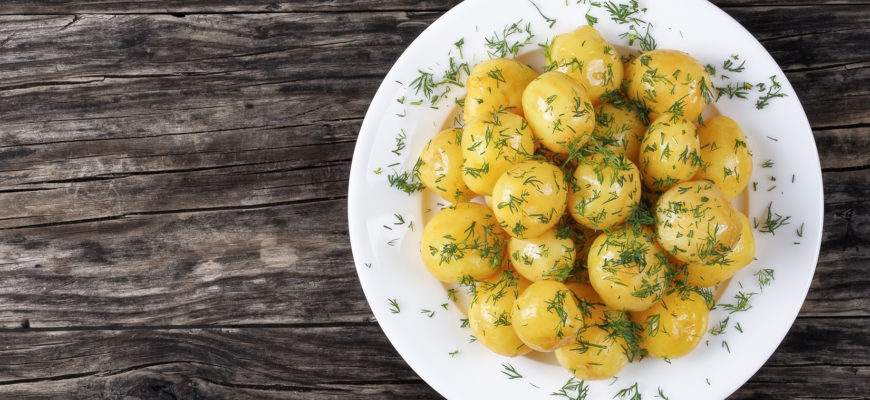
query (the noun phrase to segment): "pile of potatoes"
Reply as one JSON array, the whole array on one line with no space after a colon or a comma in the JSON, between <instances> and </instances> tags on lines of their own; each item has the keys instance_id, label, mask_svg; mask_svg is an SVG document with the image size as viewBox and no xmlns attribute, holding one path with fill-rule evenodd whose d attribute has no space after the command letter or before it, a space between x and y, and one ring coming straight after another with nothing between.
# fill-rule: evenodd
<instances>
[{"instance_id":1,"label":"pile of potatoes","mask_svg":"<svg viewBox=\"0 0 870 400\"><path fill-rule=\"evenodd\" d=\"M686 355L699 343L707 329L710 303L708 287L719 285L754 258L755 246L748 219L730 203L747 186L752 170L752 156L740 127L725 115L701 120L712 86L704 68L688 54L673 50L654 50L638 55L626 63L593 27L585 26L556 37L546 51L547 72L539 73L515 59L490 59L474 66L467 80L463 109L464 127L442 131L426 145L417 163L417 174L424 186L452 204L433 215L422 233L421 254L426 268L442 282L463 284L472 294L467 318L476 340L500 355L517 356L531 351L554 352L559 362L581 380L613 377L626 363L648 355L669 359Z\"/></svg>"}]
</instances>

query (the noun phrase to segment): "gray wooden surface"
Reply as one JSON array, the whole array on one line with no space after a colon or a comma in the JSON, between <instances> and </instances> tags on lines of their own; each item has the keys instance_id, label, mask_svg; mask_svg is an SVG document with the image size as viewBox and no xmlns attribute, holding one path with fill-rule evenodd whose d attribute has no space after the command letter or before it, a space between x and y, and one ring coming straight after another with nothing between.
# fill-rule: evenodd
<instances>
[{"instance_id":1,"label":"gray wooden surface","mask_svg":"<svg viewBox=\"0 0 870 400\"><path fill-rule=\"evenodd\" d=\"M0 4L0 398L139 398L143 399L350 398L439 398L394 351L372 317L356 277L348 241L346 195L352 152L365 109L388 69L417 34L457 2L396 0L267 2L251 1L51 1L7 0ZM780 63L804 104L819 148L825 189L825 232L817 272L802 312L778 351L732 399L862 399L870 397L870 252L870 2L855 0L728 0L713 1L749 29Z\"/></svg>"}]
</instances>

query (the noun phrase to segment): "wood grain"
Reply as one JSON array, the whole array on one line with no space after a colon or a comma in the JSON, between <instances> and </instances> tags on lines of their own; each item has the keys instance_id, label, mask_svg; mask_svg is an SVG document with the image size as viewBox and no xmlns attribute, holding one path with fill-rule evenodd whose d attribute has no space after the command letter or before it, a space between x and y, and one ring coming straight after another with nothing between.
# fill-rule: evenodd
<instances>
[{"instance_id":1,"label":"wood grain","mask_svg":"<svg viewBox=\"0 0 870 400\"><path fill-rule=\"evenodd\" d=\"M422 30L459 1L274 1L229 0L153 1L91 0L87 2L7 0L0 9L0 392L2 398L232 399L441 398L409 369L378 329L358 283L348 243L346 187L355 139L370 99L393 62ZM770 361L731 399L809 398L860 399L870 394L870 343L864 334L870 327L870 248L870 129L870 28L870 3L862 0L723 0L715 2L752 32L780 64L805 107L819 148L826 196L824 234L816 275L798 320Z\"/></svg>"}]
</instances>

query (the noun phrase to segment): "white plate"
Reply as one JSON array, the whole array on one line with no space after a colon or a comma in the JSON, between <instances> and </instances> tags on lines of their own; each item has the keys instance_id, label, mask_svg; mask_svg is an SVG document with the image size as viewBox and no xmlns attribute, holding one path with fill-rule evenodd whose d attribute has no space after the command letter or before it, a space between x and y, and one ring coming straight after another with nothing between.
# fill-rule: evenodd
<instances>
[{"instance_id":1,"label":"white plate","mask_svg":"<svg viewBox=\"0 0 870 400\"><path fill-rule=\"evenodd\" d=\"M436 390L449 399L526 399L551 398L572 376L549 355L508 358L493 354L478 343L469 343L470 330L459 326L464 313L448 300L444 286L428 274L418 255L424 212L422 194L408 195L388 186L387 174L410 170L423 146L451 117L455 98L464 96L464 89L456 87L434 107L410 104L424 96L410 87L420 70L433 73L437 80L447 67L449 55L460 60L456 42L462 38L461 53L470 66L488 58L484 40L520 19L536 36L519 51L526 61L541 57L538 44L586 23L586 11L599 19L595 26L608 41L624 51L627 41L619 37L628 27L611 21L606 10L571 1L537 1L540 12L530 0L470 0L456 6L427 28L408 48L386 76L365 117L354 154L349 187L349 223L352 248L359 278L372 310L389 340L412 368ZM653 399L659 391L673 399L725 398L748 380L766 361L784 337L799 312L813 276L821 240L823 209L821 173L815 144L806 116L789 82L769 54L744 28L716 7L702 0L640 2L648 9L642 18L653 23L652 33L660 48L681 49L722 72L722 62L734 53L747 63L741 73L726 72L732 80L713 79L719 85L730 82L768 82L774 74L787 97L774 99L761 111L754 106L760 93L753 91L747 100L721 98L716 105L718 111L735 119L745 132L756 163L752 178L758 186L748 191L748 216L759 221L765 221L770 203L774 212L791 219L773 234L756 231L757 260L739 272L723 293L719 303L733 303L738 292L752 293L749 310L730 314L720 306L710 313L710 326L730 316L725 334L714 336L709 333L692 353L669 363L651 358L626 366L615 380L587 382L590 399L613 398L619 390L636 384L644 399ZM755 274L764 269L774 269L775 278L762 292ZM523 378L508 379L503 365L510 364ZM399 132L405 132L404 147L396 152ZM396 300L401 312L391 313L390 298ZM543 16L556 20L552 28ZM761 165L769 160L774 164L767 169ZM400 226L396 213L405 221Z\"/></svg>"}]
</instances>

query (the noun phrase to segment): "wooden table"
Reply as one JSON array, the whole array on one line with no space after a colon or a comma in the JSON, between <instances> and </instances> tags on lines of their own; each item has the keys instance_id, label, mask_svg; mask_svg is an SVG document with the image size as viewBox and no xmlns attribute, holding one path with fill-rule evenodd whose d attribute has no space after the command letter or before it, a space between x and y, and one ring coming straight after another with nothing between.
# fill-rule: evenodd
<instances>
[{"instance_id":1,"label":"wooden table","mask_svg":"<svg viewBox=\"0 0 870 400\"><path fill-rule=\"evenodd\" d=\"M0 348L0 398L140 398L144 399L349 398L438 398L397 355L373 319L357 280L348 240L346 195L352 153L363 115L383 76L412 39L456 2L400 0L262 2L239 0L142 1L94 0L88 2L5 0L0 7ZM825 184L825 233L817 272L802 312L780 348L733 399L827 398L854 399L870 397L870 201L870 44L870 5L864 0L793 0L786 6L772 0L721 0L715 2L757 36L786 72L806 108L819 149Z\"/></svg>"}]
</instances>

